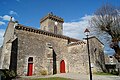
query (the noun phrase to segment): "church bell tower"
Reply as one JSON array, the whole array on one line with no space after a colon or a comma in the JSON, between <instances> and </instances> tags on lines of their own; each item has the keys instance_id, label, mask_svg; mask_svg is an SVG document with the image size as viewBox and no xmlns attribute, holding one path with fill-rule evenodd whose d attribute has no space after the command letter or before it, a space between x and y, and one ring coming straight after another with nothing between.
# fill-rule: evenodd
<instances>
[{"instance_id":1,"label":"church bell tower","mask_svg":"<svg viewBox=\"0 0 120 80\"><path fill-rule=\"evenodd\" d=\"M61 34L62 36L63 32L63 26L64 20L62 18L55 15L52 14L54 13L48 13L48 15L47 15L40 20L40 24L41 30L42 30L54 33L55 34Z\"/></svg>"}]
</instances>

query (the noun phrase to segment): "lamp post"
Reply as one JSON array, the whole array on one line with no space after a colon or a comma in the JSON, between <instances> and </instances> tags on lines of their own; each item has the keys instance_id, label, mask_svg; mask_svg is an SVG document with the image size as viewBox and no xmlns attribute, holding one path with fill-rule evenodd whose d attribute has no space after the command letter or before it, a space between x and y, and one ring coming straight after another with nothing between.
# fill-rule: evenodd
<instances>
[{"instance_id":1,"label":"lamp post","mask_svg":"<svg viewBox=\"0 0 120 80\"><path fill-rule=\"evenodd\" d=\"M89 65L89 70L90 76L90 80L92 80L92 76L91 65L90 53L89 48L89 39L88 41L89 37L88 37L90 32L87 28L84 32L87 38L86 37L87 43L87 47L88 53Z\"/></svg>"}]
</instances>

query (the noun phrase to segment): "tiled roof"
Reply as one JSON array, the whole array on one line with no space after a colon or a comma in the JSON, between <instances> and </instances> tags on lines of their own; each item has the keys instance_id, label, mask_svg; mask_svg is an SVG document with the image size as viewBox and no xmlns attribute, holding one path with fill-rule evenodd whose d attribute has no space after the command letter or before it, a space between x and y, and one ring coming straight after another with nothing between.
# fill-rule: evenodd
<instances>
[{"instance_id":1,"label":"tiled roof","mask_svg":"<svg viewBox=\"0 0 120 80\"><path fill-rule=\"evenodd\" d=\"M48 36L60 38L70 40L68 41L75 42L80 41L80 40L68 37L69 36L59 35L61 34L56 34L46 31L42 31L44 30L37 29L30 27L24 26L20 24L19 25L15 27L15 29L20 30L31 32L41 34L43 34Z\"/></svg>"},{"instance_id":2,"label":"tiled roof","mask_svg":"<svg viewBox=\"0 0 120 80\"><path fill-rule=\"evenodd\" d=\"M83 41L80 41L76 42L68 44L68 46L72 46L76 45L87 44Z\"/></svg>"}]
</instances>

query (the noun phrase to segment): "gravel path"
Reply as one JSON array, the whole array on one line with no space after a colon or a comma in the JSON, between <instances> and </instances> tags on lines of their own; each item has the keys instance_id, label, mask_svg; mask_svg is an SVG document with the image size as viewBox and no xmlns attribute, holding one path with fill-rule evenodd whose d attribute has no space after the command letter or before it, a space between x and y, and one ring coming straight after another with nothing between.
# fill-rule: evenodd
<instances>
[{"instance_id":1,"label":"gravel path","mask_svg":"<svg viewBox=\"0 0 120 80\"><path fill-rule=\"evenodd\" d=\"M39 77L37 76L29 76L31 77L25 76L21 76L28 79L24 79L26 80L29 80L31 78L41 78L54 77L60 77L69 78L75 80L89 80L89 75L84 75L71 73L63 73L61 74L51 75ZM93 80L120 80L120 76L116 76L106 75L93 75ZM16 80L25 80L23 79L13 79Z\"/></svg>"},{"instance_id":2,"label":"gravel path","mask_svg":"<svg viewBox=\"0 0 120 80\"><path fill-rule=\"evenodd\" d=\"M76 80L89 80L89 75L83 75L70 73L66 73L68 74L57 74L52 76L59 77L70 78ZM93 75L93 80L120 80L120 77L119 76L115 76L105 75Z\"/></svg>"}]
</instances>

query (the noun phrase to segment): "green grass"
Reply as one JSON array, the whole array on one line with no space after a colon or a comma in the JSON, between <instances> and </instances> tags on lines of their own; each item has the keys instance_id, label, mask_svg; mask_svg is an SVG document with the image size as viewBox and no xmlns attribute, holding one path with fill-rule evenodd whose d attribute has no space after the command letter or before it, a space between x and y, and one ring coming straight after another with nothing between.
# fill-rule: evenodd
<instances>
[{"instance_id":1,"label":"green grass","mask_svg":"<svg viewBox=\"0 0 120 80\"><path fill-rule=\"evenodd\" d=\"M50 78L45 78L33 79L30 80L71 80L73 79L64 78L56 77L52 77Z\"/></svg>"},{"instance_id":2,"label":"green grass","mask_svg":"<svg viewBox=\"0 0 120 80\"><path fill-rule=\"evenodd\" d=\"M92 74L96 75L114 75L110 73L99 72L95 73Z\"/></svg>"}]
</instances>

